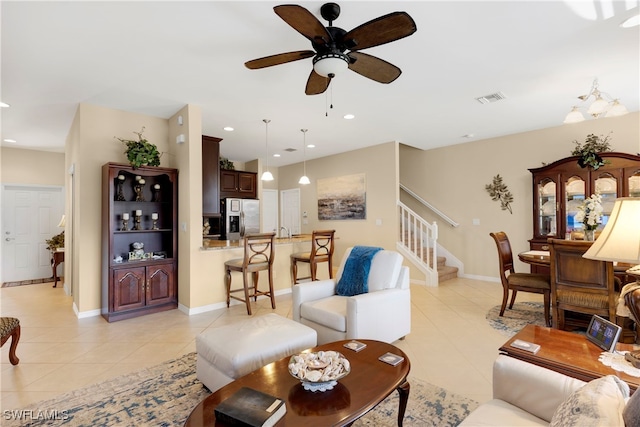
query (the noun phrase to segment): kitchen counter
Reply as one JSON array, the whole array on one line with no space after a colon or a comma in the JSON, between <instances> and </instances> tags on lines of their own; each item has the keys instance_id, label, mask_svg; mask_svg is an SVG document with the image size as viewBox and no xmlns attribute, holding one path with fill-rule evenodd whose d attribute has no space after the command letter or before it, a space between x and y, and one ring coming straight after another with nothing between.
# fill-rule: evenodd
<instances>
[{"instance_id":1,"label":"kitchen counter","mask_svg":"<svg viewBox=\"0 0 640 427\"><path fill-rule=\"evenodd\" d=\"M234 249L243 248L243 240L220 240L207 238L203 238L203 245L200 250L215 250ZM302 234L298 235L295 235L290 238L280 238L276 237L274 240L275 245L284 245L298 243L310 242L312 235L310 234Z\"/></svg>"}]
</instances>

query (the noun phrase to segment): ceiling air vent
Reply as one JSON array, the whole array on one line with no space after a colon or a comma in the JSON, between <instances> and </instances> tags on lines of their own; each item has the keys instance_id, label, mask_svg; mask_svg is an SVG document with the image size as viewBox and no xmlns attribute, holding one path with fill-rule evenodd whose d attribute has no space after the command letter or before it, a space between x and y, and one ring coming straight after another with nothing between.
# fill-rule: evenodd
<instances>
[{"instance_id":1,"label":"ceiling air vent","mask_svg":"<svg viewBox=\"0 0 640 427\"><path fill-rule=\"evenodd\" d=\"M294 148L287 148L285 149L284 150L284 151L289 152L294 152L298 150Z\"/></svg>"},{"instance_id":2,"label":"ceiling air vent","mask_svg":"<svg viewBox=\"0 0 640 427\"><path fill-rule=\"evenodd\" d=\"M486 104L496 102L500 100L504 99L507 97L501 92L497 92L495 93L476 98L476 100L482 104Z\"/></svg>"}]
</instances>

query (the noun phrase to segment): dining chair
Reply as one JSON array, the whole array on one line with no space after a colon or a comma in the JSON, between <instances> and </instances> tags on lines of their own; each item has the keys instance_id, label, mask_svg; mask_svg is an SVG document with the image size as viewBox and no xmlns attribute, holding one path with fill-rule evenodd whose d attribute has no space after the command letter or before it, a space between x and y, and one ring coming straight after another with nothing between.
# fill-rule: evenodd
<instances>
[{"instance_id":1,"label":"dining chair","mask_svg":"<svg viewBox=\"0 0 640 427\"><path fill-rule=\"evenodd\" d=\"M248 315L252 314L250 297L257 301L257 296L269 296L272 308L276 309L273 282L274 241L275 233L247 234L243 239L244 247L244 258L232 259L225 262L225 269L226 271L225 280L227 295L227 307L229 307L231 298L245 302ZM269 291L258 291L259 274L260 271L267 271L268 275ZM231 272L242 272L243 282L243 287L234 289L230 288L232 279ZM243 293L244 297L236 296L232 293ZM249 282L249 274L251 274L251 285Z\"/></svg>"},{"instance_id":2,"label":"dining chair","mask_svg":"<svg viewBox=\"0 0 640 427\"><path fill-rule=\"evenodd\" d=\"M291 270L292 284L297 284L302 279L311 279L312 282L317 280L317 267L318 263L327 262L329 273L329 279L333 278L333 265L332 261L334 250L334 238L335 230L315 230L312 232L311 249L309 252L304 252L294 253L290 255L291 263ZM298 277L298 262L309 263L310 275L305 277Z\"/></svg>"},{"instance_id":3,"label":"dining chair","mask_svg":"<svg viewBox=\"0 0 640 427\"><path fill-rule=\"evenodd\" d=\"M613 263L608 261L601 261L589 259L582 256L594 242L586 241L576 241L560 239L549 239L551 259L551 299L553 322L553 327L559 329L566 329L565 311L585 314L590 316L596 314L607 318L612 322L616 323L616 310L620 293L616 291L616 280L614 273ZM587 320L575 319L576 326L582 326Z\"/></svg>"},{"instance_id":4,"label":"dining chair","mask_svg":"<svg viewBox=\"0 0 640 427\"><path fill-rule=\"evenodd\" d=\"M509 298L509 291L512 291L511 299L509 305L509 309L512 309L518 291L543 294L544 306L544 318L547 326L551 326L550 308L551 294L551 289L550 278L544 275L529 273L516 273L514 267L512 249L508 237L504 231L489 233L496 243L499 257L500 275L501 281L503 288L503 297L499 315L503 317Z\"/></svg>"}]
</instances>

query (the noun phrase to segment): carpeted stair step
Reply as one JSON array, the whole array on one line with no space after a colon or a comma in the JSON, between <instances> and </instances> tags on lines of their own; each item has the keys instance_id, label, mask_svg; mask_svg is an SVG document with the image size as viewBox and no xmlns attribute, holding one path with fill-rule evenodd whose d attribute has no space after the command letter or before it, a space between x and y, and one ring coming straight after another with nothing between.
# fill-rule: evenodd
<instances>
[{"instance_id":1,"label":"carpeted stair step","mask_svg":"<svg viewBox=\"0 0 640 427\"><path fill-rule=\"evenodd\" d=\"M444 266L440 267L436 270L438 271L439 283L441 283L447 280L453 279L458 277L457 275L458 269L457 267L449 266Z\"/></svg>"}]
</instances>

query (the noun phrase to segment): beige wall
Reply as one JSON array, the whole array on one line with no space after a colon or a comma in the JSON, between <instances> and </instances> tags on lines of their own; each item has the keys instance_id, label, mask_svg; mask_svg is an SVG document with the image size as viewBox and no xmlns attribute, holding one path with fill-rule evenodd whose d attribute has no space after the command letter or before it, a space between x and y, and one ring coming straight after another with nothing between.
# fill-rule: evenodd
<instances>
[{"instance_id":1,"label":"beige wall","mask_svg":"<svg viewBox=\"0 0 640 427\"><path fill-rule=\"evenodd\" d=\"M0 181L4 184L10 183L15 184L42 185L61 186L65 185L65 153L58 153L7 147L1 147L1 164Z\"/></svg>"},{"instance_id":2,"label":"beige wall","mask_svg":"<svg viewBox=\"0 0 640 427\"><path fill-rule=\"evenodd\" d=\"M532 209L532 178L528 168L535 168L568 156L575 147L574 140L583 142L588 134L607 135L611 130L611 144L614 151L634 153L640 152L640 115L636 112L622 117L591 120L572 125L566 125L425 151L417 150L407 146L400 146L400 182L408 187L461 225L456 229L419 207L406 193L401 194L401 200L419 213L423 213L429 221L437 220L439 227L439 241L443 246L464 263L464 273L473 276L498 278L496 246L488 234L493 231L505 231L509 236L513 251L517 253L528 249L528 239L533 238ZM514 196L513 213L501 210L499 202L492 201L485 189L496 174L500 175ZM528 271L528 267L518 261L516 256L516 271ZM473 225L473 219L479 219L479 225Z\"/></svg>"},{"instance_id":3,"label":"beige wall","mask_svg":"<svg viewBox=\"0 0 640 427\"><path fill-rule=\"evenodd\" d=\"M395 204L398 192L397 168L398 158L398 144L394 142L379 145L313 160L306 161L306 172L311 181L309 185L297 184L301 174L301 164L296 164L279 168L278 173L280 190L300 188L301 194L301 212L308 211L308 225L302 225L302 233L310 233L315 229L336 229L336 264L338 264L345 249L354 245L371 245L380 246L391 250L395 249L397 234L397 209ZM361 173L365 173L366 191L366 220L318 221L317 196L317 179L336 177ZM376 225L376 220L380 220L382 225Z\"/></svg>"},{"instance_id":4,"label":"beige wall","mask_svg":"<svg viewBox=\"0 0 640 427\"><path fill-rule=\"evenodd\" d=\"M309 225L303 225L302 233L309 233L314 229L335 229L338 238L335 258L338 265L345 248L356 244L376 245L391 249L395 248L395 228L388 225L397 223L395 204L397 188L396 169L398 154L398 143L389 143L311 161L307 161L307 174L312 180L311 185L303 186L298 185L300 165L292 165L280 168L269 167L275 178L272 182L265 183L259 180L261 167L254 162L247 162L247 170L258 171L259 191L264 187L279 189L301 188L301 210L309 212ZM317 216L316 182L318 178L334 177L365 172L367 193L367 219L350 221L318 221ZM216 250L203 251L191 244L190 295L188 308L193 312L197 312L225 306L226 296L224 284L224 262L233 258L241 258L242 249ZM274 286L277 294L289 292L291 284L290 273L290 254L299 251L308 250L309 243L278 245L274 265ZM328 278L327 269L319 269L320 278ZM260 278L260 287L268 286L264 273ZM240 275L234 274L233 278L234 288L240 279ZM375 219L382 219L382 226L375 226Z\"/></svg>"},{"instance_id":5,"label":"beige wall","mask_svg":"<svg viewBox=\"0 0 640 427\"><path fill-rule=\"evenodd\" d=\"M495 248L487 233L501 229L508 233L516 252L528 249L527 240L532 237L531 176L527 169L568 156L574 146L573 139L583 140L588 133L606 134L613 129L612 145L616 151L635 153L640 151L640 117L637 112L623 117L586 122L425 151L418 150L392 142L324 158L307 161L307 174L313 182L306 186L299 186L300 164L270 169L276 179L270 183L259 183L259 195L263 188L284 189L301 188L301 210L309 213L308 224L302 226L304 234L316 229L337 229L336 265L347 247L357 244L377 245L390 249L396 248L398 179L462 225L454 229L440 220L440 242L465 264L465 274L473 276L497 278ZM241 256L242 250L201 251L201 120L199 107L187 106L169 120L81 104L71 127L66 146L66 164L60 159L61 154L37 152L47 160L42 163L56 170L43 175L58 176L56 185L67 183L67 235L73 241L71 260L65 267L65 276L72 278L75 309L81 313L96 314L101 304L101 166L109 161L126 163L123 146L112 137L126 137L146 125L145 135L163 151L162 166L179 168L179 301L182 307L195 312L225 306L224 260ZM318 221L317 216L316 179L366 173L367 219L359 221ZM483 187L499 172L514 195L513 215L501 210L498 203L491 201ZM303 249L309 244L292 244L279 246L275 272L277 293L289 292L289 254ZM34 152L2 148L3 182L6 174L4 166L11 156L23 157L12 162L19 174L33 175L44 169L29 162ZM261 174L263 167L260 160L246 163L245 168ZM185 133L186 143L179 145L175 144L175 136ZM179 127L175 119L179 115L183 115L184 125ZM412 280L425 279L412 269ZM411 206L416 205L403 194L401 199ZM72 166L75 171L72 178L65 174ZM474 218L480 219L480 225L471 225ZM73 229L70 225L69 216L73 217ZM427 220L435 219L426 212Z\"/></svg>"}]
</instances>

